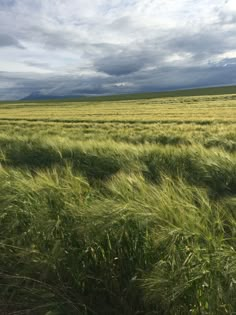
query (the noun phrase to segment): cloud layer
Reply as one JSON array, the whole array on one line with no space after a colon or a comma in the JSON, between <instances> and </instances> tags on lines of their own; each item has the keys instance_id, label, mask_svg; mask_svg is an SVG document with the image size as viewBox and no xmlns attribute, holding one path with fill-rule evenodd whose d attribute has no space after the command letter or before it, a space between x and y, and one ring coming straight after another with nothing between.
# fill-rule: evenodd
<instances>
[{"instance_id":1,"label":"cloud layer","mask_svg":"<svg viewBox=\"0 0 236 315\"><path fill-rule=\"evenodd\" d=\"M16 0L0 0L0 99L18 99L30 94L53 95L93 95L136 92L155 91L170 89L229 84L236 84L236 4L234 0L154 0L52 0L48 1Z\"/></svg>"}]
</instances>

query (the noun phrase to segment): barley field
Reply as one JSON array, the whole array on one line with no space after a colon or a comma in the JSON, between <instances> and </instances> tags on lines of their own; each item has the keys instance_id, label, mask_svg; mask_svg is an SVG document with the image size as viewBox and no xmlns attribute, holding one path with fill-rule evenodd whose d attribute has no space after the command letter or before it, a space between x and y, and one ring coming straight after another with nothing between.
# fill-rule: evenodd
<instances>
[{"instance_id":1,"label":"barley field","mask_svg":"<svg viewBox=\"0 0 236 315\"><path fill-rule=\"evenodd\" d=\"M236 314L236 94L220 95L186 96L128 100L94 101L72 102L68 101L20 102L0 104L0 261L0 314L62 315L136 315L213 315Z\"/></svg>"}]
</instances>

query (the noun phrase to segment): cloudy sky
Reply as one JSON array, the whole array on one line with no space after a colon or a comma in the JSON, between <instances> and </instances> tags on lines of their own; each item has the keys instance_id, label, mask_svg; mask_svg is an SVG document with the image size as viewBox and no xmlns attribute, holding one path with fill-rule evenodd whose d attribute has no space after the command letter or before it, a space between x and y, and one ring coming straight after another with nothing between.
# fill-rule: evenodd
<instances>
[{"instance_id":1,"label":"cloudy sky","mask_svg":"<svg viewBox=\"0 0 236 315\"><path fill-rule=\"evenodd\" d=\"M0 0L0 99L20 99L30 94L37 95L94 95L142 92L215 85L236 84L236 0L230 0L42 0Z\"/></svg>"}]
</instances>

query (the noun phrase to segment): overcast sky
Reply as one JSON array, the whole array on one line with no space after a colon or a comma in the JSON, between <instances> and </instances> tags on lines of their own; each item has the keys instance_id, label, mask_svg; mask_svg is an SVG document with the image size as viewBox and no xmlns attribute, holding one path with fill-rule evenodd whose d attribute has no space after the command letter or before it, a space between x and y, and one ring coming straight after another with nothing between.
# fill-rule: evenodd
<instances>
[{"instance_id":1,"label":"overcast sky","mask_svg":"<svg viewBox=\"0 0 236 315\"><path fill-rule=\"evenodd\" d=\"M142 92L215 85L236 84L236 0L0 0L0 99L18 99L30 94L53 95L91 95Z\"/></svg>"}]
</instances>

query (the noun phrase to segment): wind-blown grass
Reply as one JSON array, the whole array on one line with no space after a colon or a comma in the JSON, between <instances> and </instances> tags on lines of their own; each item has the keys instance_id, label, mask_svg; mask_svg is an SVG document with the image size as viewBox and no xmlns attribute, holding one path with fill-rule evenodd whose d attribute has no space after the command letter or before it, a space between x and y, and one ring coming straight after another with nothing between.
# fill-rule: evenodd
<instances>
[{"instance_id":1,"label":"wind-blown grass","mask_svg":"<svg viewBox=\"0 0 236 315\"><path fill-rule=\"evenodd\" d=\"M229 96L213 97L166 99L156 105L156 100L138 102L136 116L131 118L136 102L131 103L124 115L119 115L127 104L101 103L97 108L92 104L69 104L67 108L62 104L43 104L44 110L39 118L33 116L37 114L39 104L8 104L0 108L0 117L9 118L0 120L0 314L63 315L67 314L128 315L147 314L168 315L233 314L236 310L236 184L235 126L234 118L235 100ZM72 117L77 113L90 117L87 122L71 122ZM142 121L143 116L158 115L159 122ZM200 111L197 118L191 109L193 102ZM103 122L97 120L103 113L107 114ZM110 116L116 116L115 122L109 122ZM207 123L203 114L208 111ZM67 118L62 115L70 109ZM51 119L59 122L45 122ZM28 117L23 116L28 109ZM185 116L191 112L192 118ZM31 118L39 121L26 121ZM216 111L210 115L216 105Z\"/></svg>"},{"instance_id":2,"label":"wind-blown grass","mask_svg":"<svg viewBox=\"0 0 236 315\"><path fill-rule=\"evenodd\" d=\"M202 313L221 314L230 313L235 306L235 227L235 220L230 211L219 203L210 201L206 190L189 186L180 180L174 181L167 177L162 178L162 183L159 187L146 181L142 175L119 173L108 181L100 192L91 188L85 178L75 174L68 167L64 170L39 171L34 176L29 173L1 169L1 215L1 266L8 266L1 271L2 282L6 288L1 294L13 308L29 308L31 313L42 314L43 309L62 314L68 313L131 314L141 310L145 313L151 310L163 315L168 309L168 314L198 314ZM141 298L144 289L145 299Z\"/></svg>"}]
</instances>

